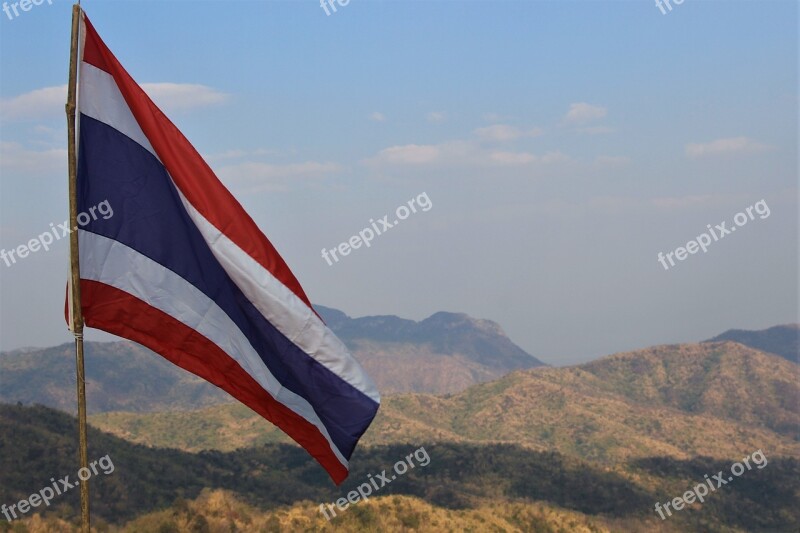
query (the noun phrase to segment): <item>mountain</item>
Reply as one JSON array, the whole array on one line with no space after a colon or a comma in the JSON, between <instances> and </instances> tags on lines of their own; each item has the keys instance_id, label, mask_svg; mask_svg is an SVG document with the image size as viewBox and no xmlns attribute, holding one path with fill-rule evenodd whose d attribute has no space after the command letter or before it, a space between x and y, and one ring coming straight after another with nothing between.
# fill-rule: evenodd
<instances>
[{"instance_id":1,"label":"mountain","mask_svg":"<svg viewBox=\"0 0 800 533\"><path fill-rule=\"evenodd\" d=\"M450 530L680 532L798 531L800 512L796 505L800 475L800 365L732 341L696 344L668 345L617 354L575 367L522 369L451 394L406 393L386 396L377 417L351 459L352 475L339 489L333 486L321 468L303 451L265 421L236 402L187 411L94 413L90 418L89 460L109 455L115 466L114 473L93 481L95 522L102 531L317 531ZM20 501L51 478L75 472L76 419L46 407L0 405L0 502ZM328 523L318 510L321 502L333 502L421 447L430 458L428 465L414 469ZM700 504L693 504L664 522L653 511L654 502L665 502L760 450L763 468L752 468ZM74 531L78 491L72 491L43 513L18 523L19 531ZM357 332L363 339L375 323ZM410 327L395 322L387 331ZM0 533L11 528L0 519Z\"/></svg>"},{"instance_id":2,"label":"mountain","mask_svg":"<svg viewBox=\"0 0 800 533\"><path fill-rule=\"evenodd\" d=\"M789 324L771 327L767 329L754 331L748 330L729 330L705 342L733 341L759 350L777 355L795 363L800 363L800 324Z\"/></svg>"},{"instance_id":3,"label":"mountain","mask_svg":"<svg viewBox=\"0 0 800 533\"><path fill-rule=\"evenodd\" d=\"M747 426L768 428L776 433L800 440L800 368L786 361L734 342L708 342L699 344L662 346L614 356L586 364L582 368L598 378L605 390L622 394L636 405L675 409L691 415L712 416Z\"/></svg>"},{"instance_id":4,"label":"mountain","mask_svg":"<svg viewBox=\"0 0 800 533\"><path fill-rule=\"evenodd\" d=\"M404 319L392 315L351 318L340 311L318 305L316 309L330 327L345 343L376 383L383 394L403 392L425 392L437 394L460 391L474 384L493 380L515 370L533 368L544 364L514 344L497 323L487 320L474 319L465 314L439 312L420 322Z\"/></svg>"},{"instance_id":5,"label":"mountain","mask_svg":"<svg viewBox=\"0 0 800 533\"><path fill-rule=\"evenodd\" d=\"M105 520L120 522L142 512L162 508L178 498L195 498L204 487L225 489L236 492L247 502L269 509L310 499L316 502L333 501L365 481L368 474L380 473L410 453L422 449L426 454L415 455L415 469L384 488L381 495L402 494L419 497L434 505L452 508L470 508L482 499L499 497L522 501L530 497L552 502L561 507L591 514L607 512L622 516L630 512L631 507L647 504L652 497L647 489L620 475L553 452L539 452L505 444L476 446L472 444L422 442L360 448L352 459L351 476L340 489L335 487L324 471L298 446L274 445L243 449L228 453L206 452L195 454L175 450L143 447L90 428L88 441L90 461L108 455L113 468L107 468L93 478L94 512ZM28 497L33 487L45 486L50 477L68 475L75 471L77 423L73 417L41 406L23 407L0 404L0 502L15 502ZM75 507L77 491L71 491L59 502ZM535 478L539 481L534 487L526 481Z\"/></svg>"},{"instance_id":6,"label":"mountain","mask_svg":"<svg viewBox=\"0 0 800 533\"><path fill-rule=\"evenodd\" d=\"M299 447L273 444L226 453L214 452L190 453L133 444L89 427L89 461L106 456L112 466L92 477L92 510L98 531L379 531L501 530L530 532L585 531L661 531L796 531L800 523L800 511L795 504L800 461L768 452L768 464L745 471L740 480L713 495L701 506L695 505L662 522L653 511L653 502L663 502L693 486L707 474L730 469L730 461L698 457L682 460L654 456L617 464L612 469L550 451L538 451L515 445L419 441L358 448L351 461L351 475L341 487L335 487L316 463ZM0 405L0 502L16 502L28 497L35 488L48 486L50 477L75 479L76 419L48 408ZM0 520L0 531L73 532L78 510L77 489L58 496L50 507L40 506L35 512L44 514L10 524ZM392 476L390 482L328 523L319 511L320 504L338 501L382 471ZM407 457L415 457L416 466L395 477L391 466Z\"/></svg>"},{"instance_id":7,"label":"mountain","mask_svg":"<svg viewBox=\"0 0 800 533\"><path fill-rule=\"evenodd\" d=\"M772 454L800 457L800 413L797 408L800 397L800 366L732 342L662 346L609 356L594 362L570 368L546 368L514 372L493 382L480 384L453 395L403 394L385 397L378 415L362 439L367 446L428 440L439 442L514 443L535 450L558 450L561 454L608 465L653 455L683 460L696 456L735 459L746 450L769 449ZM143 444L174 447L192 451L207 449L231 450L270 442L289 442L279 431L243 406L224 405L187 413L108 413L91 416L90 422L106 431Z\"/></svg>"},{"instance_id":8,"label":"mountain","mask_svg":"<svg viewBox=\"0 0 800 533\"><path fill-rule=\"evenodd\" d=\"M87 401L88 410L93 413L120 410L137 412L172 409L195 409L230 401L229 396L214 386L175 366L149 350L132 342L125 341L105 343L84 343ZM0 402L32 404L37 403L69 412L76 412L76 385L74 345L70 343L55 347L42 349L25 349L0 353Z\"/></svg>"},{"instance_id":9,"label":"mountain","mask_svg":"<svg viewBox=\"0 0 800 533\"><path fill-rule=\"evenodd\" d=\"M476 383L492 380L516 369L537 367L543 364L512 343L497 324L491 321L474 319L462 314L437 313L420 323L388 315L353 319L336 309L317 307L319 312L362 364L384 394L395 392L456 392ZM226 393L172 364L140 345L127 341L106 343L85 343L87 402L90 412L125 411L140 412L195 409L233 401ZM73 344L65 344L54 348L18 350L0 353L0 402L38 403L69 412L75 412L75 378Z\"/></svg>"},{"instance_id":10,"label":"mountain","mask_svg":"<svg viewBox=\"0 0 800 533\"><path fill-rule=\"evenodd\" d=\"M486 502L467 509L454 509L433 505L419 498L408 496L379 497L364 501L337 516L331 523L327 522L316 505L308 502L273 511L262 511L241 501L235 494L221 490L206 490L195 500L181 503L169 509L144 515L127 524L125 531L177 531L183 523L195 528L208 524L210 531L260 531L277 533L287 531L331 531L351 533L368 533L413 531L417 532L466 531L492 531L514 533L538 532L543 533L569 532L574 533L612 533L606 524L613 521L560 508L547 502L525 503ZM54 523L51 529L36 530L62 533L63 524Z\"/></svg>"}]
</instances>

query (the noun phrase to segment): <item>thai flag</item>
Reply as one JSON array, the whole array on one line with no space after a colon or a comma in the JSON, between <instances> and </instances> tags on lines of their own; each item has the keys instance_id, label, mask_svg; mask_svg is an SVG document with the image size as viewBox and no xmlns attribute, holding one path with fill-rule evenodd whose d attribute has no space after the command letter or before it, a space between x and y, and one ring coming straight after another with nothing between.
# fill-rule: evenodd
<instances>
[{"instance_id":1,"label":"thai flag","mask_svg":"<svg viewBox=\"0 0 800 533\"><path fill-rule=\"evenodd\" d=\"M79 229L80 287L85 324L141 343L182 368L219 387L287 433L316 459L338 485L347 477L349 457L376 414L381 399L373 383L346 348L317 315L296 278L269 241L183 135L156 106L119 63L84 15L81 19L78 94L78 212L83 213L107 200L114 216L94 218Z\"/></svg>"}]
</instances>

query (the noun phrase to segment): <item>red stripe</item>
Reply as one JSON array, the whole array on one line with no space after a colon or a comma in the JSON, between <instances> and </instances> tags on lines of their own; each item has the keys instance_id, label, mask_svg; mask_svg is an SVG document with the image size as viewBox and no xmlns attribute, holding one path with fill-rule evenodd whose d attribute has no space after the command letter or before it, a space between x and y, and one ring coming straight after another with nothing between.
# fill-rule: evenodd
<instances>
[{"instance_id":1,"label":"red stripe","mask_svg":"<svg viewBox=\"0 0 800 533\"><path fill-rule=\"evenodd\" d=\"M112 75L116 83L142 130L178 187L191 204L210 222L289 289L313 311L313 307L298 281L272 244L238 202L219 180L194 148L178 129L157 107L126 71L101 39L87 17L83 17L87 28L83 60L88 63Z\"/></svg>"},{"instance_id":2,"label":"red stripe","mask_svg":"<svg viewBox=\"0 0 800 533\"><path fill-rule=\"evenodd\" d=\"M171 316L116 288L96 281L81 279L82 308L86 325L132 340L152 350L178 366L217 386L277 426L304 448L324 467L338 486L348 475L347 468L339 461L332 451L328 442L316 427L296 413L273 398L227 354L211 341Z\"/></svg>"}]
</instances>

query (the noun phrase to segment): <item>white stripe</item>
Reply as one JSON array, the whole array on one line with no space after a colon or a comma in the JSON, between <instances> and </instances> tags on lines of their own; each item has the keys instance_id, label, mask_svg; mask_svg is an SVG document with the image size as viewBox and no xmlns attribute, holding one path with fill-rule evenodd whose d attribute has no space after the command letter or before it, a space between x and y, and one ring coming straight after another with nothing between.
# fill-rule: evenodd
<instances>
[{"instance_id":1,"label":"white stripe","mask_svg":"<svg viewBox=\"0 0 800 533\"><path fill-rule=\"evenodd\" d=\"M357 361L342 342L299 297L200 214L182 193L176 184L181 199L190 217L198 228L215 257L232 280L267 320L292 342L329 370L379 404L380 396L375 385Z\"/></svg>"},{"instance_id":2,"label":"white stripe","mask_svg":"<svg viewBox=\"0 0 800 533\"><path fill-rule=\"evenodd\" d=\"M152 146L133 115L114 79L110 74L86 62L81 62L80 77L80 85L81 97L79 105L80 112L92 118L108 125L133 140L158 158Z\"/></svg>"},{"instance_id":3,"label":"white stripe","mask_svg":"<svg viewBox=\"0 0 800 533\"><path fill-rule=\"evenodd\" d=\"M181 192L181 199L191 218L197 226L214 255L237 286L271 324L299 348L346 382L376 402L380 403L380 396L375 385L346 347L301 299L199 213ZM111 75L83 61L81 71L81 112L117 130L133 140L157 157L155 152L129 108Z\"/></svg>"},{"instance_id":4,"label":"white stripe","mask_svg":"<svg viewBox=\"0 0 800 533\"><path fill-rule=\"evenodd\" d=\"M338 460L347 468L349 464L332 441L326 428L307 400L282 386L265 365L242 332L224 311L212 300L191 284L170 270L120 242L79 229L79 242L81 269L81 278L106 284L126 292L169 315L210 340L226 353L268 393L278 401L318 428L325 438Z\"/></svg>"}]
</instances>

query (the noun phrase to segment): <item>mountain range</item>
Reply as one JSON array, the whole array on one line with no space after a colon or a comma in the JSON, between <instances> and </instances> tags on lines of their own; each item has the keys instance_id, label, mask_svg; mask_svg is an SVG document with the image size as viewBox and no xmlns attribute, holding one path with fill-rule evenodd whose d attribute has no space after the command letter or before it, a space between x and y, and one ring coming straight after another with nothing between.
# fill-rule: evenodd
<instances>
[{"instance_id":1,"label":"mountain range","mask_svg":"<svg viewBox=\"0 0 800 533\"><path fill-rule=\"evenodd\" d=\"M800 324L787 324L756 331L735 329L729 330L705 342L733 341L765 352L774 354L796 363L800 363Z\"/></svg>"},{"instance_id":2,"label":"mountain range","mask_svg":"<svg viewBox=\"0 0 800 533\"><path fill-rule=\"evenodd\" d=\"M541 362L514 344L495 322L470 318L464 314L438 312L420 323L393 316L375 316L352 319L342 312L331 308L317 307L319 313L344 342L374 380L382 394L401 392L447 393L463 390L471 385L496 379L514 370L543 366ZM129 341L106 343L85 342L87 402L90 412L125 411L137 412L196 409L233 401L226 393L173 365L144 347ZM71 343L51 348L23 349L0 353L0 402L37 403L70 412L75 410L74 348Z\"/></svg>"},{"instance_id":3,"label":"mountain range","mask_svg":"<svg viewBox=\"0 0 800 533\"><path fill-rule=\"evenodd\" d=\"M437 441L483 443L512 443L536 450L557 450L565 455L606 464L649 456L666 456L681 460L696 456L731 458L744 449L767 447L774 453L800 458L800 367L785 360L732 342L661 346L612 356L587 364L566 368L544 368L514 372L492 382L476 385L458 393L440 396L424 394L399 394L386 397L375 421L364 436L364 444L383 445L399 442ZM210 449L226 451L267 443L290 442L280 431L241 405L229 404L188 412L135 413L125 412L93 414L89 421L96 427L131 441L149 445L195 451Z\"/></svg>"},{"instance_id":4,"label":"mountain range","mask_svg":"<svg viewBox=\"0 0 800 533\"><path fill-rule=\"evenodd\" d=\"M513 444L423 441L359 447L352 459L351 477L340 487L334 487L313 460L299 447L274 443L229 452L209 451L195 453L135 444L89 427L89 458L107 457L114 465L92 478L92 506L95 528L103 532L332 531L359 532L400 531L448 531L585 532L796 531L800 523L800 512L796 505L800 459L780 455L766 446L767 463L744 473L741 479L701 505L694 505L663 523L653 511L653 503L681 494L708 474L728 470L732 459L645 457L606 465L565 455L557 451L540 451ZM0 501L12 503L28 498L34 487L48 486L47 478L75 473L76 419L44 406L0 406ZM320 502L335 502L374 475L391 469L391 465L414 450L424 449L430 461L394 478L366 501L358 502L328 523L320 512ZM0 531L40 533L77 531L78 490L72 490L56 498L53 506L15 523L0 522Z\"/></svg>"},{"instance_id":5,"label":"mountain range","mask_svg":"<svg viewBox=\"0 0 800 533\"><path fill-rule=\"evenodd\" d=\"M420 323L391 316L352 318L331 308L317 309L365 367L389 365L395 372L375 375L380 387L391 389L352 460L352 475L341 489L334 488L314 461L266 421L212 387L131 342L87 343L87 383L91 413L90 456L112 455L118 470L94 483L99 529L107 531L412 531L659 531L798 531L800 485L800 366L791 355L793 326L780 326L759 332L730 331L706 342L658 346L612 355L584 364L559 368L545 366L512 343L495 323L452 313L438 313ZM0 403L0 431L0 503L18 500L52 476L74 470L75 420L68 415L74 405L74 374L71 344L54 348L0 353ZM409 452L423 445L431 456L430 466L413 472L381 493L328 523L317 510L319 503L333 501ZM758 449L770 460L764 469L750 471L702 505L696 504L664 522L653 511L653 503L666 501ZM57 507L23 521L31 532L72 531L76 518L76 494L69 494ZM458 363L474 368L454 381L449 374ZM414 366L429 361L427 382ZM11 528L0 519L0 533Z\"/></svg>"}]
</instances>

